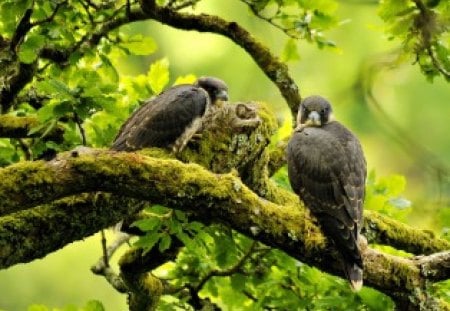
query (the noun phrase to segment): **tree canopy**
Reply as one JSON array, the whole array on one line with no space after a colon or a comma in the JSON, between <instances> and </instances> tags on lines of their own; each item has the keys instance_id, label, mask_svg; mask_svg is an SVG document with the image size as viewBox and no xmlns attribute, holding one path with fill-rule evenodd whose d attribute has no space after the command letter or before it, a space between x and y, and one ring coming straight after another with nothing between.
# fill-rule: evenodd
<instances>
[{"instance_id":1,"label":"tree canopy","mask_svg":"<svg viewBox=\"0 0 450 311\"><path fill-rule=\"evenodd\" d=\"M367 181L363 234L369 242L363 254L365 288L359 293L353 293L345 281L333 246L322 234L313 217L290 188L286 173L284 151L303 92L303 85L309 78L293 79L292 62L303 62L298 42L308 42L320 49L339 52L339 44L333 41L329 33L343 24L338 11L339 2L332 0L235 0L247 14L232 20L203 10L204 0L143 0L137 1L51 0L5 0L0 5L0 212L0 267L4 269L40 258L124 220L143 233L139 238L121 234L98 245L98 261L91 268L93 273L103 277L118 294L126 294L129 310L212 310L216 309L281 310L409 310L450 310L449 284L450 243L445 237L428 230L407 225L405 216L411 202L404 198L405 178L397 175L381 177L372 172ZM152 148L133 153L108 151L121 123L146 99L173 85L193 82L202 72L187 72L173 78L167 57L150 58L148 70L136 75L126 75L119 69L124 58L152 56L158 48L158 33L133 31L128 28L142 21L154 21L176 29L217 34L243 49L287 104L289 115L286 121L280 121L273 105L249 96L241 103L254 110L260 121L257 126L238 126L246 117L238 114L233 102L221 109L205 127L200 140L191 142L181 154L174 155L167 150ZM429 82L450 80L450 5L447 1L388 0L378 3L368 2L384 23L384 35L395 42L395 50L364 65L354 88L354 96L379 105L373 90L373 77L381 69L407 64L423 74ZM446 163L410 143L411 136L403 135L402 143L428 161L426 165L445 180L449 176ZM283 47L269 45L248 26L248 21L265 25L283 36ZM104 310L102 301L89 301L81 310ZM116 264L109 261L119 248L126 249ZM222 63L225 67L233 62L233 55L223 55ZM205 42L192 42L190 47L176 46L179 50L196 48ZM45 306L34 305L29 310L46 310ZM251 83L253 78L237 73Z\"/></svg>"}]
</instances>

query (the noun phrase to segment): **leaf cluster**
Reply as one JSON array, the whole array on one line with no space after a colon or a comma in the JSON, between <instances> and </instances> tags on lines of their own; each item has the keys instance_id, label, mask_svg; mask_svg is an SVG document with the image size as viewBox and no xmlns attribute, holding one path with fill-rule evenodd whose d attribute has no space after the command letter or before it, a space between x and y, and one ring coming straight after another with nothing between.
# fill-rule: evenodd
<instances>
[{"instance_id":1,"label":"leaf cluster","mask_svg":"<svg viewBox=\"0 0 450 311\"><path fill-rule=\"evenodd\" d=\"M437 76L442 76L448 81L450 81L450 63L449 59L450 51L450 6L448 1L432 0L385 0L381 2L378 12L379 16L384 20L386 31L390 39L402 40L402 46L400 58L408 60L413 59L419 66L423 74L431 81Z\"/></svg>"}]
</instances>

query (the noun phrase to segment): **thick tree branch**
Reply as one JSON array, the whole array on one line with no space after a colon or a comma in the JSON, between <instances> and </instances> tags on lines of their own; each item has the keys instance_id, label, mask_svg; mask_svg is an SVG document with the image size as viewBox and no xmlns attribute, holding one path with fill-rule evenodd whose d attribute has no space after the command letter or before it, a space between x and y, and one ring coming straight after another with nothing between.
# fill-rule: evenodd
<instances>
[{"instance_id":1,"label":"thick tree branch","mask_svg":"<svg viewBox=\"0 0 450 311\"><path fill-rule=\"evenodd\" d=\"M57 250L74 241L82 239L118 222L126 215L138 212L143 206L139 201L127 199L121 197L104 194L95 196L94 194L83 194L70 197L32 209L23 211L0 218L0 269L22 262L28 262L46 255Z\"/></svg>"},{"instance_id":2,"label":"thick tree branch","mask_svg":"<svg viewBox=\"0 0 450 311\"><path fill-rule=\"evenodd\" d=\"M43 127L39 130L29 135L30 129L37 128L40 124L39 120L35 117L28 116L26 117L18 117L10 115L0 115L0 138L31 138L40 137L45 140L51 140L60 143L63 141L63 137L64 131L63 127L56 124L51 128L47 127Z\"/></svg>"},{"instance_id":3,"label":"thick tree branch","mask_svg":"<svg viewBox=\"0 0 450 311\"><path fill-rule=\"evenodd\" d=\"M363 229L363 233L370 242L387 245L415 254L430 254L450 249L450 243L446 240L436 237L434 233L431 231L416 229L387 217L372 211L365 211L365 224Z\"/></svg>"},{"instance_id":4,"label":"thick tree branch","mask_svg":"<svg viewBox=\"0 0 450 311\"><path fill-rule=\"evenodd\" d=\"M151 274L151 271L170 260L175 260L183 243L177 239L174 239L169 249L162 253L155 247L146 254L144 254L142 249L136 248L132 248L123 255L119 261L119 265L121 271L120 275L127 287L129 305L131 311L155 310L158 302L161 295L166 293L173 292L174 288L164 281Z\"/></svg>"},{"instance_id":5,"label":"thick tree branch","mask_svg":"<svg viewBox=\"0 0 450 311\"><path fill-rule=\"evenodd\" d=\"M3 68L0 68L0 113L6 113L11 107L15 98L20 91L32 80L35 73L37 67L37 63L27 64L21 63L14 57L10 55L8 58L4 58L0 54L0 60Z\"/></svg>"},{"instance_id":6,"label":"thick tree branch","mask_svg":"<svg viewBox=\"0 0 450 311\"><path fill-rule=\"evenodd\" d=\"M417 262L421 270L422 275L428 278L427 279L435 281L448 280L450 277L450 250L445 252L437 253L427 256L423 256L417 257Z\"/></svg>"},{"instance_id":7,"label":"thick tree branch","mask_svg":"<svg viewBox=\"0 0 450 311\"><path fill-rule=\"evenodd\" d=\"M10 199L17 196L10 190L2 194L2 210L15 211L38 204L47 203L58 197L90 191L106 191L142 200L146 200L184 210L193 210L198 220L210 219L227 224L233 228L262 242L281 249L297 259L333 274L342 275L340 267L334 258L332 248L328 247L324 238L305 210L298 205L280 206L260 198L251 191L233 174L214 174L195 164L184 164L175 160L156 159L133 154L96 151L94 153L76 157L66 156L50 162L37 162L38 166L31 166L27 163L15 165L2 170L1 174L7 173L14 179L14 175L25 176L35 182L24 187L16 184L16 191L22 191L23 199L18 203ZM120 219L137 212L130 204L120 204L110 207L115 201L107 200L96 206L75 208L76 203L68 210L63 210L68 206L66 199L56 204L27 210L0 218L1 267L6 267L15 263L39 257L76 239L82 238L116 222ZM397 299L421 299L412 290L424 288L427 277L422 275L420 267L414 260L390 256L368 249L364 254L365 283ZM33 247L28 248L27 244L34 243L28 239L18 240L25 235L16 228L34 231L29 236L36 236ZM51 224L58 225L59 235L48 234L52 229ZM44 180L36 178L44 173L48 174ZM7 208L3 202L9 202L11 207ZM33 249L39 254L30 254ZM20 226L26 222L26 229ZM12 245L24 245L19 248Z\"/></svg>"},{"instance_id":8,"label":"thick tree branch","mask_svg":"<svg viewBox=\"0 0 450 311\"><path fill-rule=\"evenodd\" d=\"M33 10L32 8L28 8L24 13L17 26L10 42L10 50L14 53L18 45L20 45L23 41L26 35L31 29L33 27L30 21Z\"/></svg>"}]
</instances>

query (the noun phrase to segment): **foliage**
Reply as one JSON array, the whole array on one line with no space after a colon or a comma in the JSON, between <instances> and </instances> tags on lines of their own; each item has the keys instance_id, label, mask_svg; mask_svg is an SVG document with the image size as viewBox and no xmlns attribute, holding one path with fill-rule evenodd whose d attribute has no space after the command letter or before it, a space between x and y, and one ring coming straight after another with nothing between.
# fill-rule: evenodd
<instances>
[{"instance_id":1,"label":"foliage","mask_svg":"<svg viewBox=\"0 0 450 311\"><path fill-rule=\"evenodd\" d=\"M402 192L405 190L406 182L405 178L403 176L395 175L383 177L377 179L374 170L368 174L366 189L365 208L379 212L392 218L404 221L410 210L411 202L402 196Z\"/></svg>"},{"instance_id":2,"label":"foliage","mask_svg":"<svg viewBox=\"0 0 450 311\"><path fill-rule=\"evenodd\" d=\"M30 130L30 134L43 130L44 134L39 139L0 139L0 167L19 161L38 159L49 150L64 151L81 144L96 147L108 147L121 124L145 99L159 93L170 85L194 81L195 74L171 79L168 58L156 59L157 43L149 36L129 34L125 25L130 3L135 8L137 1L84 1L4 0L0 5L0 46L4 39L12 40L19 63L36 66L32 80L21 89L10 108L0 112L20 116L36 116L42 124ZM132 245L144 249L145 254L156 247L161 253L172 247L176 238L185 245L174 262L169 262L154 272L179 290L180 295L164 296L160 304L160 310L185 309L188 302L182 291L195 289L201 297L207 297L219 306L233 310L244 306L249 310L273 309L338 310L386 310L392 308L392 301L380 293L366 288L357 294L352 292L345 281L324 274L293 259L280 251L269 248L223 226L213 225L209 226L189 221L189 215L161 206L150 206L143 211L144 217L133 224L146 233ZM449 79L449 26L450 6L447 1L387 0L381 2L378 13L385 22L390 39L397 39L402 41L401 57L409 59L413 57L425 75L431 79L439 74ZM304 40L321 48L336 48L336 43L325 36L325 31L338 27L337 0L239 0L247 5L254 16L281 30L288 37L280 56L284 62L302 59L297 47L298 40ZM404 220L409 210L410 202L402 197L406 181L401 175L376 179L373 171L367 181L366 208L378 211L394 218ZM146 73L134 76L120 75L117 67L125 56L153 56ZM59 123L64 127L64 142L60 144L42 139ZM102 304L93 300L81 309L69 305L61 310L103 311ZM158 1L158 4L176 8L191 6L201 1ZM282 187L290 189L284 167L272 179ZM448 285L436 286L436 291L448 293ZM49 310L44 306L30 306L29 311ZM3 52L0 56L3 64L11 60ZM30 28L23 35L18 30L18 25ZM285 132L290 130L290 123L283 127ZM448 215L448 209L441 213Z\"/></svg>"},{"instance_id":3,"label":"foliage","mask_svg":"<svg viewBox=\"0 0 450 311\"><path fill-rule=\"evenodd\" d=\"M323 0L319 1L303 0L294 1L290 0L240 0L248 5L251 11L258 17L283 31L289 37L287 40L281 56L283 61L292 61L299 60L300 56L297 47L297 40L302 39L315 44L320 48L336 48L336 43L324 37L324 31L337 26L338 22L335 14L338 6L338 2L334 0Z\"/></svg>"},{"instance_id":4,"label":"foliage","mask_svg":"<svg viewBox=\"0 0 450 311\"><path fill-rule=\"evenodd\" d=\"M417 64L430 81L435 77L441 75L450 81L450 63L449 59L450 47L450 37L449 33L450 27L450 6L447 1L431 0L424 1L420 0L385 0L381 2L378 12L381 18L385 21L386 29L390 39L397 39L402 41L402 48L399 56L409 61L412 57Z\"/></svg>"}]
</instances>

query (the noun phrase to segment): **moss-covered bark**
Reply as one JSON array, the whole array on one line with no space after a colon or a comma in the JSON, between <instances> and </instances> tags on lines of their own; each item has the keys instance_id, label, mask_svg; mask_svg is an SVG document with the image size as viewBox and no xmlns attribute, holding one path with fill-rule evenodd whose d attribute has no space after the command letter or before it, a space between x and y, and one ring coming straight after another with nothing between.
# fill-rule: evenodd
<instances>
[{"instance_id":1,"label":"moss-covered bark","mask_svg":"<svg viewBox=\"0 0 450 311\"><path fill-rule=\"evenodd\" d=\"M120 221L124 215L135 213L143 206L142 201L132 200L123 197L106 194L83 194L69 197L44 205L5 216L0 218L0 269L19 263L25 263L44 256L63 247L71 242L85 238L99 231Z\"/></svg>"},{"instance_id":2,"label":"moss-covered bark","mask_svg":"<svg viewBox=\"0 0 450 311\"><path fill-rule=\"evenodd\" d=\"M55 124L52 129L47 129L47 127L43 127L42 129L35 132L29 135L30 130L39 126L40 124L39 120L35 117L27 116L29 117L18 117L10 115L0 115L0 137L11 138L26 138L41 137L46 140L52 140L60 144L63 140L64 131L62 127Z\"/></svg>"},{"instance_id":3,"label":"moss-covered bark","mask_svg":"<svg viewBox=\"0 0 450 311\"><path fill-rule=\"evenodd\" d=\"M303 262L335 275L342 275L342 271L334 256L334 252L296 195L278 187L268 179L269 154L266 149L275 125L265 107L259 106L258 114L262 122L256 127L238 131L215 120L205 125L202 141L191 143L179 157L186 162L198 162L202 164L184 163L171 157L166 151L158 149L143 150L141 154L117 152L84 148L58 155L56 160L18 163L0 170L0 268L42 257L70 242L85 237L138 211L143 205L136 202L148 201L191 212L192 218L209 223L213 221L223 223L266 244L280 249ZM438 302L426 296L427 276L422 273L422 266L415 260L391 256L369 249L364 255L365 283L391 296L409 308ZM448 248L448 243L385 218L375 213L366 213L366 231L370 242L394 244L418 253L425 253ZM89 196L67 197L84 193L98 191L114 193L114 196ZM226 107L221 118L234 118L232 107ZM149 280L141 274L139 279L129 279L142 285Z\"/></svg>"},{"instance_id":4,"label":"moss-covered bark","mask_svg":"<svg viewBox=\"0 0 450 311\"><path fill-rule=\"evenodd\" d=\"M403 250L410 253L419 255L424 254L430 254L450 249L450 244L448 241L435 236L433 232L425 230L416 229L384 216L373 211L365 211L365 215L363 233L365 235L369 242L387 245Z\"/></svg>"},{"instance_id":5,"label":"moss-covered bark","mask_svg":"<svg viewBox=\"0 0 450 311\"><path fill-rule=\"evenodd\" d=\"M96 151L92 154L63 158L47 163L41 163L42 167L58 165L60 172L65 180L54 180L53 189L60 189L61 193L67 194L66 186L74 194L78 191L106 191L150 201L185 210L192 210L199 220L213 220L227 224L237 230L269 245L279 248L302 261L334 274L341 275L341 267L329 264L335 262L332 251L326 244L325 239L305 211L296 204L281 206L261 198L254 193L233 174L215 174L196 164L185 164L175 160L156 159L133 154ZM100 201L93 205L83 203L82 208L67 209L69 198L52 205L30 209L1 218L2 267L40 257L59 246L97 231L136 211L110 201ZM424 279L414 261L387 255L370 250L364 256L365 279L366 283L388 294L407 293L422 283ZM75 190L67 180L78 180L79 184L91 185L87 189ZM33 175L42 173L33 168L27 172L30 180L34 180ZM48 202L52 200L48 196L39 198L36 203ZM18 231L28 227L30 223L37 224L29 227L31 232ZM19 164L4 170L9 171L24 164ZM39 182L33 192L41 192ZM31 254L32 249L41 251L37 254ZM109 209L114 206L113 217ZM31 197L27 202L31 202L37 198ZM58 231L62 234L51 234ZM52 196L58 196L56 191Z\"/></svg>"}]
</instances>

